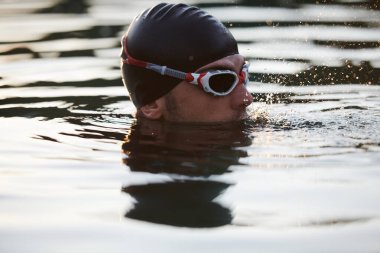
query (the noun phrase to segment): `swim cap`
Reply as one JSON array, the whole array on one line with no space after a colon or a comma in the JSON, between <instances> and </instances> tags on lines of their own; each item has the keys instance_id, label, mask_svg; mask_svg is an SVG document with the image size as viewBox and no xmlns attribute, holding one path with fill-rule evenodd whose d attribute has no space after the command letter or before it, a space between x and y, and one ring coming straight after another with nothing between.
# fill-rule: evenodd
<instances>
[{"instance_id":1,"label":"swim cap","mask_svg":"<svg viewBox=\"0 0 380 253\"><path fill-rule=\"evenodd\" d=\"M194 72L199 68L207 64L230 55L238 54L237 42L225 26L218 20L212 16L196 7L183 4L170 4L162 3L144 11L135 18L130 25L126 35L126 41L128 52L133 58L165 66L185 72ZM181 80L167 76L163 76L150 70L122 63L121 67L122 71L123 81L129 92L131 99L137 108L150 103L172 90ZM123 49L122 58L127 59Z\"/></svg>"}]
</instances>

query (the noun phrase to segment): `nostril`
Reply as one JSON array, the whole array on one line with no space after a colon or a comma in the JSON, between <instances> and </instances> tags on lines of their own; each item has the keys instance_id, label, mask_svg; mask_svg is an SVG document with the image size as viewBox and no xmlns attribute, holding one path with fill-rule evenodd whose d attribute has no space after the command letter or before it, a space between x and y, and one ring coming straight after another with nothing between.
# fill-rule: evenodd
<instances>
[{"instance_id":1,"label":"nostril","mask_svg":"<svg viewBox=\"0 0 380 253\"><path fill-rule=\"evenodd\" d=\"M247 92L245 97L243 99L242 107L247 107L253 102L253 98L252 95Z\"/></svg>"},{"instance_id":2,"label":"nostril","mask_svg":"<svg viewBox=\"0 0 380 253\"><path fill-rule=\"evenodd\" d=\"M253 101L253 97L249 91L248 91L246 86L243 86L244 94L243 102L246 106L250 105Z\"/></svg>"},{"instance_id":3,"label":"nostril","mask_svg":"<svg viewBox=\"0 0 380 253\"><path fill-rule=\"evenodd\" d=\"M232 94L231 104L232 108L237 109L243 109L247 107L253 102L253 98L251 94L247 91L246 87L242 85L238 85L235 89Z\"/></svg>"},{"instance_id":4,"label":"nostril","mask_svg":"<svg viewBox=\"0 0 380 253\"><path fill-rule=\"evenodd\" d=\"M247 106L249 106L252 102L253 101L247 98L244 98L243 100L243 104Z\"/></svg>"}]
</instances>

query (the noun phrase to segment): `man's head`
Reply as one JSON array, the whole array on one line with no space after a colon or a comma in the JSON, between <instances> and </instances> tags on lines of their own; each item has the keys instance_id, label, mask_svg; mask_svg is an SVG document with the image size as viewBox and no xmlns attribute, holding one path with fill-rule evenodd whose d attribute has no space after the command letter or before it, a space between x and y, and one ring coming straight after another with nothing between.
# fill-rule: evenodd
<instances>
[{"instance_id":1,"label":"man's head","mask_svg":"<svg viewBox=\"0 0 380 253\"><path fill-rule=\"evenodd\" d=\"M175 5L171 4L160 4L143 12L134 19L122 41L123 48L122 55L122 69L123 81L129 92L131 98L138 110L138 115L153 119L163 118L172 121L199 122L222 121L231 121L244 118L246 106L252 102L252 97L241 83L245 76L242 70L244 63L244 58L238 54L237 43L231 34L220 21L200 9L182 4ZM216 75L211 71L211 75L222 77L225 72L229 72L225 76L235 77L234 86L230 89L228 94L211 94L206 92L190 82L197 83L197 74L188 75L184 73L202 73L211 70L230 70ZM167 69L161 67L167 65ZM178 71L168 70L170 68Z\"/></svg>"}]
</instances>

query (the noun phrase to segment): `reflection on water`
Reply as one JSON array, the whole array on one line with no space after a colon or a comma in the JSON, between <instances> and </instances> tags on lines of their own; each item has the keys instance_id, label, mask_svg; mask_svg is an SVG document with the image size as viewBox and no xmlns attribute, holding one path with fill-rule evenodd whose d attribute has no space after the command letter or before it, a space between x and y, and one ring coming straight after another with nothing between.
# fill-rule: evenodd
<instances>
[{"instance_id":1,"label":"reflection on water","mask_svg":"<svg viewBox=\"0 0 380 253\"><path fill-rule=\"evenodd\" d=\"M133 126L123 145L123 149L127 156L126 161L131 170L146 171L153 173L157 173L163 171L169 173L174 173L203 176L226 173L230 165L237 165L240 157L246 156L246 152L242 150L236 150L237 147L244 147L248 146L253 142L245 131L244 122L216 125L207 125L201 126L185 125L187 126L166 124L158 122L139 120L137 124Z\"/></svg>"},{"instance_id":2,"label":"reflection on water","mask_svg":"<svg viewBox=\"0 0 380 253\"><path fill-rule=\"evenodd\" d=\"M91 0L86 1L62 0L20 1L0 2L0 154L0 252L75 252L79 248L84 252L119 252L127 247L130 251L145 252L204 252L279 252L378 252L380 198L380 147L380 19L378 1L313 1L309 0L269 1L203 1L189 0L184 2L200 6L219 18L231 31L238 41L239 50L250 63L251 81L247 87L256 99L251 107L251 119L234 124L206 125L177 125L135 119L133 106L122 84L119 67L120 37L136 14L157 1Z\"/></svg>"},{"instance_id":3,"label":"reflection on water","mask_svg":"<svg viewBox=\"0 0 380 253\"><path fill-rule=\"evenodd\" d=\"M132 209L127 212L126 217L158 223L178 226L199 227L212 227L230 224L232 220L231 210L217 203L213 200L224 192L231 185L224 182L219 182L211 179L213 175L219 175L231 172L230 167L239 164L240 157L247 157L247 152L237 148L242 148L251 145L252 141L244 126L244 122L234 123L223 125L184 125L170 124L145 120L139 120L131 129L122 147L125 154L124 162L133 172L143 172L167 174L172 176L169 182L126 186L122 190L131 195L137 202Z\"/></svg>"},{"instance_id":4,"label":"reflection on water","mask_svg":"<svg viewBox=\"0 0 380 253\"><path fill-rule=\"evenodd\" d=\"M188 181L184 180L179 182L160 183L144 185L134 185L123 188L123 191L131 195L137 202L132 209L126 213L126 217L155 223L178 226L195 227L215 227L230 224L232 220L231 210L213 201L218 195L222 194L229 185L225 183L213 181Z\"/></svg>"}]
</instances>

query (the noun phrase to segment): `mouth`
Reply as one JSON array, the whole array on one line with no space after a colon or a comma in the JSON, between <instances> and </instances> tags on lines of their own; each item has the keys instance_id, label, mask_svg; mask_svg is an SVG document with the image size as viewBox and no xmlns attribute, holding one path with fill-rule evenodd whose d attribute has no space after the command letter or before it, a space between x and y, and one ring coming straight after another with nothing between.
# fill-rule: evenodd
<instances>
[{"instance_id":1,"label":"mouth","mask_svg":"<svg viewBox=\"0 0 380 253\"><path fill-rule=\"evenodd\" d=\"M230 117L225 119L225 120L222 121L224 122L235 122L245 120L249 118L250 117L247 111L245 109L240 111L239 111L235 113Z\"/></svg>"}]
</instances>

